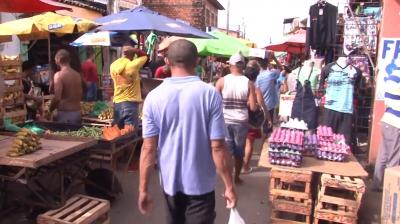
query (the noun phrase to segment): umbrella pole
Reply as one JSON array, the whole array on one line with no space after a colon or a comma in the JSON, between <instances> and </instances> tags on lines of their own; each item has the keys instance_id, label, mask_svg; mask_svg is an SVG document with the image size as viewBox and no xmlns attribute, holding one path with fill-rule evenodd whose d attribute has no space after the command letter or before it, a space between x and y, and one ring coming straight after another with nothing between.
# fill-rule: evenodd
<instances>
[{"instance_id":1,"label":"umbrella pole","mask_svg":"<svg viewBox=\"0 0 400 224\"><path fill-rule=\"evenodd\" d=\"M51 64L51 35L49 32L48 39L48 61L50 67Z\"/></svg>"}]
</instances>

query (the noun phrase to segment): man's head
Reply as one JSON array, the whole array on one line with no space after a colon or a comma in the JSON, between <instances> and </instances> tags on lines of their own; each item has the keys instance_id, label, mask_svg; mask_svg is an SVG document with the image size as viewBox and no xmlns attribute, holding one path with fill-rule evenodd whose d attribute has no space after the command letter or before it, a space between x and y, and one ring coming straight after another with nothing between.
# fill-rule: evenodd
<instances>
[{"instance_id":1,"label":"man's head","mask_svg":"<svg viewBox=\"0 0 400 224\"><path fill-rule=\"evenodd\" d=\"M86 54L87 52L87 57L90 59L94 60L95 58L95 52L93 48L89 47L88 49L87 47L87 51Z\"/></svg>"},{"instance_id":2,"label":"man's head","mask_svg":"<svg viewBox=\"0 0 400 224\"><path fill-rule=\"evenodd\" d=\"M167 65L171 68L172 74L173 75L175 70L180 69L181 71L185 71L189 74L194 74L194 71L196 66L198 62L198 54L196 46L191 42L187 40L183 39L180 39L175 41L169 45L167 53L166 61Z\"/></svg>"},{"instance_id":3,"label":"man's head","mask_svg":"<svg viewBox=\"0 0 400 224\"><path fill-rule=\"evenodd\" d=\"M265 70L268 69L269 64L269 60L267 59L265 59L257 58L257 61L259 65L261 68L261 69Z\"/></svg>"},{"instance_id":4,"label":"man's head","mask_svg":"<svg viewBox=\"0 0 400 224\"><path fill-rule=\"evenodd\" d=\"M128 58L129 60L133 60L135 55L135 51L136 49L130 44L124 44L122 48L122 52L124 57Z\"/></svg>"},{"instance_id":5,"label":"man's head","mask_svg":"<svg viewBox=\"0 0 400 224\"><path fill-rule=\"evenodd\" d=\"M245 69L245 61L243 57L240 53L239 53L231 56L228 62L230 66L230 70L232 74L242 74L244 69Z\"/></svg>"},{"instance_id":6,"label":"man's head","mask_svg":"<svg viewBox=\"0 0 400 224\"><path fill-rule=\"evenodd\" d=\"M58 66L69 65L70 63L70 53L66 50L64 49L62 49L58 51L55 56L55 62Z\"/></svg>"}]
</instances>

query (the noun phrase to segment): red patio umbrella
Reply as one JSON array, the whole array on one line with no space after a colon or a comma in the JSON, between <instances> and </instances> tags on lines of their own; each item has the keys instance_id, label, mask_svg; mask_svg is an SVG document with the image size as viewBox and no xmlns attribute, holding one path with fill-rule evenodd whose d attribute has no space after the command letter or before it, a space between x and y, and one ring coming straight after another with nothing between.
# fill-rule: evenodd
<instances>
[{"instance_id":1,"label":"red patio umbrella","mask_svg":"<svg viewBox=\"0 0 400 224\"><path fill-rule=\"evenodd\" d=\"M0 12L19 13L40 13L44 12L60 10L64 10L65 9L70 10L70 8L67 8L59 5L55 2L50 0L1 0L0 3Z\"/></svg>"},{"instance_id":2,"label":"red patio umbrella","mask_svg":"<svg viewBox=\"0 0 400 224\"><path fill-rule=\"evenodd\" d=\"M265 47L265 49L274 51L285 52L296 54L300 54L304 52L306 39L306 31L304 30L300 30L296 32L296 33L285 36L282 40L274 44L269 45Z\"/></svg>"}]
</instances>

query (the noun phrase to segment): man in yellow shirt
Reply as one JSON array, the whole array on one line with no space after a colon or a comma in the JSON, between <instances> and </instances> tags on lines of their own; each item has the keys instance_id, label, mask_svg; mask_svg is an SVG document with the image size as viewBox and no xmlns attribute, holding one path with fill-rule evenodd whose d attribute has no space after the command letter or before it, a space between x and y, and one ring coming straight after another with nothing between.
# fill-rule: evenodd
<instances>
[{"instance_id":1,"label":"man in yellow shirt","mask_svg":"<svg viewBox=\"0 0 400 224\"><path fill-rule=\"evenodd\" d=\"M138 125L138 108L139 104L142 100L140 84L140 76L139 72L146 62L147 62L148 58L145 52L129 45L124 45L122 49L123 56L112 63L110 67L110 72L114 85L114 95L113 99L114 105L114 123L119 125L120 129L129 124L134 125L137 129Z\"/></svg>"}]
</instances>

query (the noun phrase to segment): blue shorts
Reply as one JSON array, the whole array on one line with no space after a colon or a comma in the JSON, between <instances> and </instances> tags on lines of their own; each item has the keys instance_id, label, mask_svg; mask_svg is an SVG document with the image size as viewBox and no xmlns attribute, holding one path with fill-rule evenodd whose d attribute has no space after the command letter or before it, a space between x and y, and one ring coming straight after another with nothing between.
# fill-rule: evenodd
<instances>
[{"instance_id":1,"label":"blue shorts","mask_svg":"<svg viewBox=\"0 0 400 224\"><path fill-rule=\"evenodd\" d=\"M228 145L228 147L232 155L236 157L243 158L244 156L244 151L246 140L246 139L248 132L248 125L247 123L245 124L226 124L227 132L226 141Z\"/></svg>"},{"instance_id":2,"label":"blue shorts","mask_svg":"<svg viewBox=\"0 0 400 224\"><path fill-rule=\"evenodd\" d=\"M115 103L114 106L114 115L113 124L118 124L119 128L123 128L124 126L128 124L133 125L137 129L139 124L138 117L138 110L139 104L135 102L122 102L120 103Z\"/></svg>"}]
</instances>

